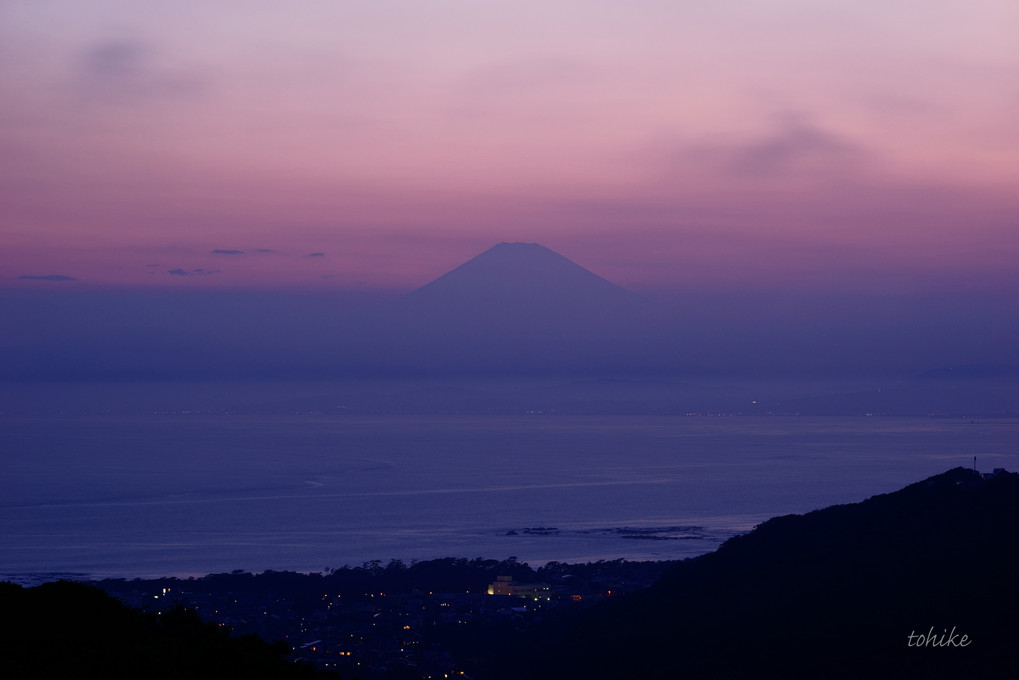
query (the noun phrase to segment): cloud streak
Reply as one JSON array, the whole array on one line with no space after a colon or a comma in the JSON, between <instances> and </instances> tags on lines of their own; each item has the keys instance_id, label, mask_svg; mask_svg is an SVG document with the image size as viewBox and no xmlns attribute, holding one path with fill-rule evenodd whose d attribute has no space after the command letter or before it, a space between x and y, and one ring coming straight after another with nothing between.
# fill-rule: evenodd
<instances>
[{"instance_id":1,"label":"cloud streak","mask_svg":"<svg viewBox=\"0 0 1019 680\"><path fill-rule=\"evenodd\" d=\"M18 276L19 280L32 280L53 281L57 282L72 281L78 280L76 278L64 275L51 274L49 275L24 275Z\"/></svg>"},{"instance_id":2,"label":"cloud streak","mask_svg":"<svg viewBox=\"0 0 1019 680\"><path fill-rule=\"evenodd\" d=\"M170 68L162 64L162 55L153 44L129 37L116 37L98 41L78 54L74 70L78 81L79 91L84 97L91 100L122 105L131 105L193 95L202 92L207 86L206 80L195 72Z\"/></svg>"},{"instance_id":3,"label":"cloud streak","mask_svg":"<svg viewBox=\"0 0 1019 680\"><path fill-rule=\"evenodd\" d=\"M863 154L861 148L839 135L825 131L798 117L784 122L778 130L770 136L733 149L721 150L721 155L727 159L726 168L739 175L760 176L770 176L775 174L822 169L829 172L840 173L857 168Z\"/></svg>"},{"instance_id":4,"label":"cloud streak","mask_svg":"<svg viewBox=\"0 0 1019 680\"><path fill-rule=\"evenodd\" d=\"M733 132L725 135L717 135L710 141L692 142L685 140L656 139L646 145L634 156L638 161L671 179L678 175L690 177L693 171L703 180L705 171L724 181L789 180L818 180L864 176L876 159L875 154L849 135L833 131L818 124L806 113L784 113L772 119L769 131L753 136Z\"/></svg>"},{"instance_id":5,"label":"cloud streak","mask_svg":"<svg viewBox=\"0 0 1019 680\"><path fill-rule=\"evenodd\" d=\"M174 269L168 270L168 274L175 276L204 276L218 274L221 270L209 270L201 268L196 268L191 270L187 270L180 268L176 268Z\"/></svg>"}]
</instances>

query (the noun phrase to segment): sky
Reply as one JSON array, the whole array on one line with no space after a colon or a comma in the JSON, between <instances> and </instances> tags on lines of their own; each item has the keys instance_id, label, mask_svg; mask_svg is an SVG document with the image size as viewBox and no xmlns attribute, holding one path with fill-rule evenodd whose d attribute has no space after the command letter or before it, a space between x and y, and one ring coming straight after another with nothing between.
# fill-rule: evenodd
<instances>
[{"instance_id":1,"label":"sky","mask_svg":"<svg viewBox=\"0 0 1019 680\"><path fill-rule=\"evenodd\" d=\"M599 0L439 0L144 2L133 0L4 0L0 10L0 290L204 289L409 292L500 241L539 242L618 284L640 292L753 289L899 295L957 292L1006 297L1019 289L1015 264L1019 259L1019 5L1011 0L635 0L627 3Z\"/></svg>"}]
</instances>

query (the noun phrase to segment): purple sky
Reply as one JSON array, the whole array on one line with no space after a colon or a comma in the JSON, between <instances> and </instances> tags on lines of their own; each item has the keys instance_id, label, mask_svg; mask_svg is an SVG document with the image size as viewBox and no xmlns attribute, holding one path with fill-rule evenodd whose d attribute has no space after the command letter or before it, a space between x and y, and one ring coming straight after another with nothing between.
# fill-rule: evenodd
<instances>
[{"instance_id":1,"label":"purple sky","mask_svg":"<svg viewBox=\"0 0 1019 680\"><path fill-rule=\"evenodd\" d=\"M0 3L0 288L164 287L409 290L418 287L499 241L538 241L617 283L638 290L758 288L912 293L962 289L1011 294L1017 287L1019 191L1019 5L1012 0L792 0L697 2L520 1L174 2L52 0Z\"/></svg>"}]
</instances>

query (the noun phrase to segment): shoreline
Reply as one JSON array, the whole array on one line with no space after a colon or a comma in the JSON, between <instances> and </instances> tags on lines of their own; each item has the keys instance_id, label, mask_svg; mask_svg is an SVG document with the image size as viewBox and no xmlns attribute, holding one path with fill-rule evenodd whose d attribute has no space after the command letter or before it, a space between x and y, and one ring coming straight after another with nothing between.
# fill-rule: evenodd
<instances>
[{"instance_id":1,"label":"shoreline","mask_svg":"<svg viewBox=\"0 0 1019 680\"><path fill-rule=\"evenodd\" d=\"M298 577L325 577L335 572L363 570L371 570L373 565L403 564L409 567L449 561L474 561L506 563L510 562L535 570L543 570L553 566L566 566L585 567L595 565L624 564L673 564L715 551L711 550L692 557L676 558L648 559L620 557L608 559L567 561L549 560L541 562L529 561L518 561L514 555L501 560L477 556L472 558L448 556L428 559L406 561L396 558L388 560L370 560L356 566L347 564L327 570L273 569L250 570L242 568L225 571L216 571L172 574L168 573L135 575L105 574L77 571L14 572L0 573L0 582L8 582L28 588L60 581L69 581L93 585L105 583L151 583L172 581L187 582L198 582L211 578L239 576L250 576L257 577L275 574L286 574Z\"/></svg>"}]
</instances>

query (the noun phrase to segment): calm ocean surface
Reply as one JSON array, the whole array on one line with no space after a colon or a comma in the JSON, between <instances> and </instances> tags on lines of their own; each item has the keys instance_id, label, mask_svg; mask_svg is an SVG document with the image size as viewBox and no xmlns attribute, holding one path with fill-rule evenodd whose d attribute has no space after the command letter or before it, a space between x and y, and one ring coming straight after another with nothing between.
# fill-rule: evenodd
<instances>
[{"instance_id":1,"label":"calm ocean surface","mask_svg":"<svg viewBox=\"0 0 1019 680\"><path fill-rule=\"evenodd\" d=\"M233 569L314 571L372 560L515 556L525 562L684 558L712 550L727 538L773 516L862 500L957 466L1000 467L1019 470L1019 421L1007 420L769 417L568 417L564 416L332 417L152 416L148 417L10 418L0 419L0 579L43 573L118 576L200 575Z\"/></svg>"}]
</instances>

